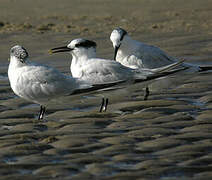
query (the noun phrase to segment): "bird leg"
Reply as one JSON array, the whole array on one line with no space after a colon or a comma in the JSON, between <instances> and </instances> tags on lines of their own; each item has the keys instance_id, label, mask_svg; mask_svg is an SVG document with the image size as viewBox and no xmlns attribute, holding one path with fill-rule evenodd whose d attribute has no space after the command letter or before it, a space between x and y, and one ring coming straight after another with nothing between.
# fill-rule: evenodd
<instances>
[{"instance_id":1,"label":"bird leg","mask_svg":"<svg viewBox=\"0 0 212 180\"><path fill-rule=\"evenodd\" d=\"M147 100L150 93L148 86L147 86L145 90L144 96L144 100Z\"/></svg>"},{"instance_id":2,"label":"bird leg","mask_svg":"<svg viewBox=\"0 0 212 180\"><path fill-rule=\"evenodd\" d=\"M46 111L46 108L47 107L43 106L43 110L41 116L41 118L42 120Z\"/></svg>"},{"instance_id":3,"label":"bird leg","mask_svg":"<svg viewBox=\"0 0 212 180\"><path fill-rule=\"evenodd\" d=\"M103 110L105 113L107 110L107 108L109 100L107 97L104 105Z\"/></svg>"},{"instance_id":4,"label":"bird leg","mask_svg":"<svg viewBox=\"0 0 212 180\"><path fill-rule=\"evenodd\" d=\"M108 98L104 99L103 97L102 100L102 101L99 112L106 112L109 100Z\"/></svg>"},{"instance_id":5,"label":"bird leg","mask_svg":"<svg viewBox=\"0 0 212 180\"><path fill-rule=\"evenodd\" d=\"M101 106L100 107L99 112L102 112L104 106L105 100L106 99L102 98Z\"/></svg>"},{"instance_id":6,"label":"bird leg","mask_svg":"<svg viewBox=\"0 0 212 180\"><path fill-rule=\"evenodd\" d=\"M43 119L44 115L46 111L46 110L45 106L42 106L41 104L40 108L39 117L38 115L38 120L39 120Z\"/></svg>"}]
</instances>

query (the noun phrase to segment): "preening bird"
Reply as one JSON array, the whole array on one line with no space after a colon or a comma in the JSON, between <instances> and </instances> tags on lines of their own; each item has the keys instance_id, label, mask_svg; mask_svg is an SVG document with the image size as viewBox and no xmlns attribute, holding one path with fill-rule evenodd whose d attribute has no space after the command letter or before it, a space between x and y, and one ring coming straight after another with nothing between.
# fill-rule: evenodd
<instances>
[{"instance_id":1,"label":"preening bird","mask_svg":"<svg viewBox=\"0 0 212 180\"><path fill-rule=\"evenodd\" d=\"M110 38L114 48L114 60L121 63L123 65L134 69L143 68L148 68L150 69L162 67L173 63L179 61L179 60L175 58L170 56L162 50L156 46L150 45L144 43L133 39L128 35L127 31L121 28L117 28L112 31ZM210 66L199 66L184 62L181 66L182 67L188 68L194 71L203 71L212 69L212 67Z\"/></svg>"}]
</instances>

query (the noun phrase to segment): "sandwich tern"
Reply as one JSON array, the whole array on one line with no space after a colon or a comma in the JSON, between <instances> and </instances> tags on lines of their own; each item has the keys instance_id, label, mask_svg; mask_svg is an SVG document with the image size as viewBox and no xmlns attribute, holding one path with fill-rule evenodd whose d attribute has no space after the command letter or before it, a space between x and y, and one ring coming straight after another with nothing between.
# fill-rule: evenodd
<instances>
[{"instance_id":1,"label":"sandwich tern","mask_svg":"<svg viewBox=\"0 0 212 180\"><path fill-rule=\"evenodd\" d=\"M159 48L155 46L149 45L133 39L128 35L127 31L121 28L117 28L112 31L112 32L110 36L110 41L111 39L114 49L114 60L115 60L119 62L123 65L132 68L136 69L139 68L156 68L168 65L178 61L177 59L168 55L163 51ZM212 69L212 67L210 66L198 66L191 64L187 63L183 63L180 67L186 67L194 71L203 71Z\"/></svg>"},{"instance_id":2,"label":"sandwich tern","mask_svg":"<svg viewBox=\"0 0 212 180\"><path fill-rule=\"evenodd\" d=\"M124 66L120 63L116 61L112 60L97 58L96 55L96 42L89 40L80 38L72 40L67 46L53 48L49 51L50 53L69 52L72 56L72 60L70 68L72 76L76 78L79 78L88 82L92 84L105 83L116 81L128 81L132 82L138 80L146 80L153 77L157 76L158 77L162 76L163 72L171 69L177 66L183 62L183 61L176 62L159 68L151 69L146 68L138 69L134 69ZM106 99L106 104L108 104L108 99ZM107 108L104 106L105 110ZM101 110L103 108L100 108L100 112ZM104 97L103 100L104 103Z\"/></svg>"},{"instance_id":3,"label":"sandwich tern","mask_svg":"<svg viewBox=\"0 0 212 180\"><path fill-rule=\"evenodd\" d=\"M49 100L65 95L73 94L76 90L80 90L88 88L92 88L92 86L84 81L80 80L81 79L70 77L72 76L67 76L63 74L57 70L51 67L34 63L29 61L29 56L27 50L23 47L19 45L15 45L17 46L12 47L10 51L10 63L8 69L8 75L11 87L15 94L26 100L31 101L35 103L40 105L40 112L38 118L39 120L42 119L46 110L46 106Z\"/></svg>"}]
</instances>

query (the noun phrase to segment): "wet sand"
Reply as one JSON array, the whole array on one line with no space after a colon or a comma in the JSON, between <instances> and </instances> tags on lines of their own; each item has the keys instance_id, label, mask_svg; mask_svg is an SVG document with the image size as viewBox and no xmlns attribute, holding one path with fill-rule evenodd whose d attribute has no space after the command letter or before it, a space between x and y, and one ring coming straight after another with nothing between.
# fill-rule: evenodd
<instances>
[{"instance_id":1,"label":"wet sand","mask_svg":"<svg viewBox=\"0 0 212 180\"><path fill-rule=\"evenodd\" d=\"M107 92L105 96L111 98L107 113L97 113L101 99L101 93L96 92L79 96L61 99L58 105L53 104L47 108L47 115L43 121L38 122L35 118L40 107L15 96L10 88L7 75L9 49L18 42L29 50L31 60L53 66L65 73L69 73L70 56L66 54L48 55L48 49L62 45L75 38L82 37L94 40L98 43L98 56L106 58L113 58L113 49L109 39L111 31L118 26L125 28L135 39L159 46L173 56L184 58L189 62L196 64L212 64L212 19L212 5L210 1L190 0L186 1L162 0L102 1L93 0L71 1L67 0L57 1L2 0L0 8L0 83L0 179L97 179L160 179L164 180L187 179L212 179L212 133L211 129L212 111L212 91L211 72L185 74L179 73L148 82L152 94L147 101L143 101L143 91L144 83L140 83L116 90ZM96 97L98 93L100 97Z\"/></svg>"}]
</instances>

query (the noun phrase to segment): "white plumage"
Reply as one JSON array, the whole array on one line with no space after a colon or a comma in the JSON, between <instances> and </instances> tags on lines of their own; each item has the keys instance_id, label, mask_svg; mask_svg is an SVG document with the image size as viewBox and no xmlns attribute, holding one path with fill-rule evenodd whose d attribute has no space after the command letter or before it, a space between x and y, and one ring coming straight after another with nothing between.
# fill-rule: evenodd
<instances>
[{"instance_id":1,"label":"white plumage","mask_svg":"<svg viewBox=\"0 0 212 180\"><path fill-rule=\"evenodd\" d=\"M39 104L43 106L47 105L49 100L65 95L73 93L76 89L90 88L91 85L71 76L67 76L63 74L57 70L51 67L46 66L30 62L28 59L28 54L26 50L22 47L18 45L11 48L10 55L10 62L8 70L8 75L11 87L15 94L29 101Z\"/></svg>"},{"instance_id":2,"label":"white plumage","mask_svg":"<svg viewBox=\"0 0 212 180\"><path fill-rule=\"evenodd\" d=\"M125 80L146 79L151 76L166 70L173 68L182 62L173 63L173 64L159 68L153 69L144 68L140 69L134 69L124 66L118 62L113 60L104 59L96 58L96 43L92 41L84 39L76 39L71 41L67 46L60 47L51 49L51 53L64 52L69 51L72 56L72 62L70 67L71 71L73 77L79 78L93 84L102 83L106 83L116 81Z\"/></svg>"},{"instance_id":3,"label":"white plumage","mask_svg":"<svg viewBox=\"0 0 212 180\"><path fill-rule=\"evenodd\" d=\"M73 77L81 79L92 84L110 83L116 81L114 82L121 81L126 81L131 82L139 80L139 81L144 80L151 78L156 75L158 77L162 76L161 72L171 69L178 65L182 63L182 62L173 63L173 64L154 69L143 68L141 69L134 69L125 66L116 61L112 60L96 58L96 43L92 41L84 39L76 39L71 41L67 46L58 47L50 50L51 53L66 52L70 52L72 56L72 60L70 68ZM105 112L107 107L108 99L106 99L106 104L104 107L104 97L103 102L100 111L101 113L103 105Z\"/></svg>"},{"instance_id":4,"label":"white plumage","mask_svg":"<svg viewBox=\"0 0 212 180\"><path fill-rule=\"evenodd\" d=\"M135 69L140 68L149 68L149 69L161 67L174 63L178 61L179 60L168 55L158 47L146 44L136 40L132 39L125 30L121 28L117 28L112 31L110 38L111 41L115 50L114 55L114 61L115 59L118 63L119 62L125 66L130 67ZM188 63L184 63L180 66L183 67L189 67L197 71L199 70L199 67Z\"/></svg>"}]
</instances>

